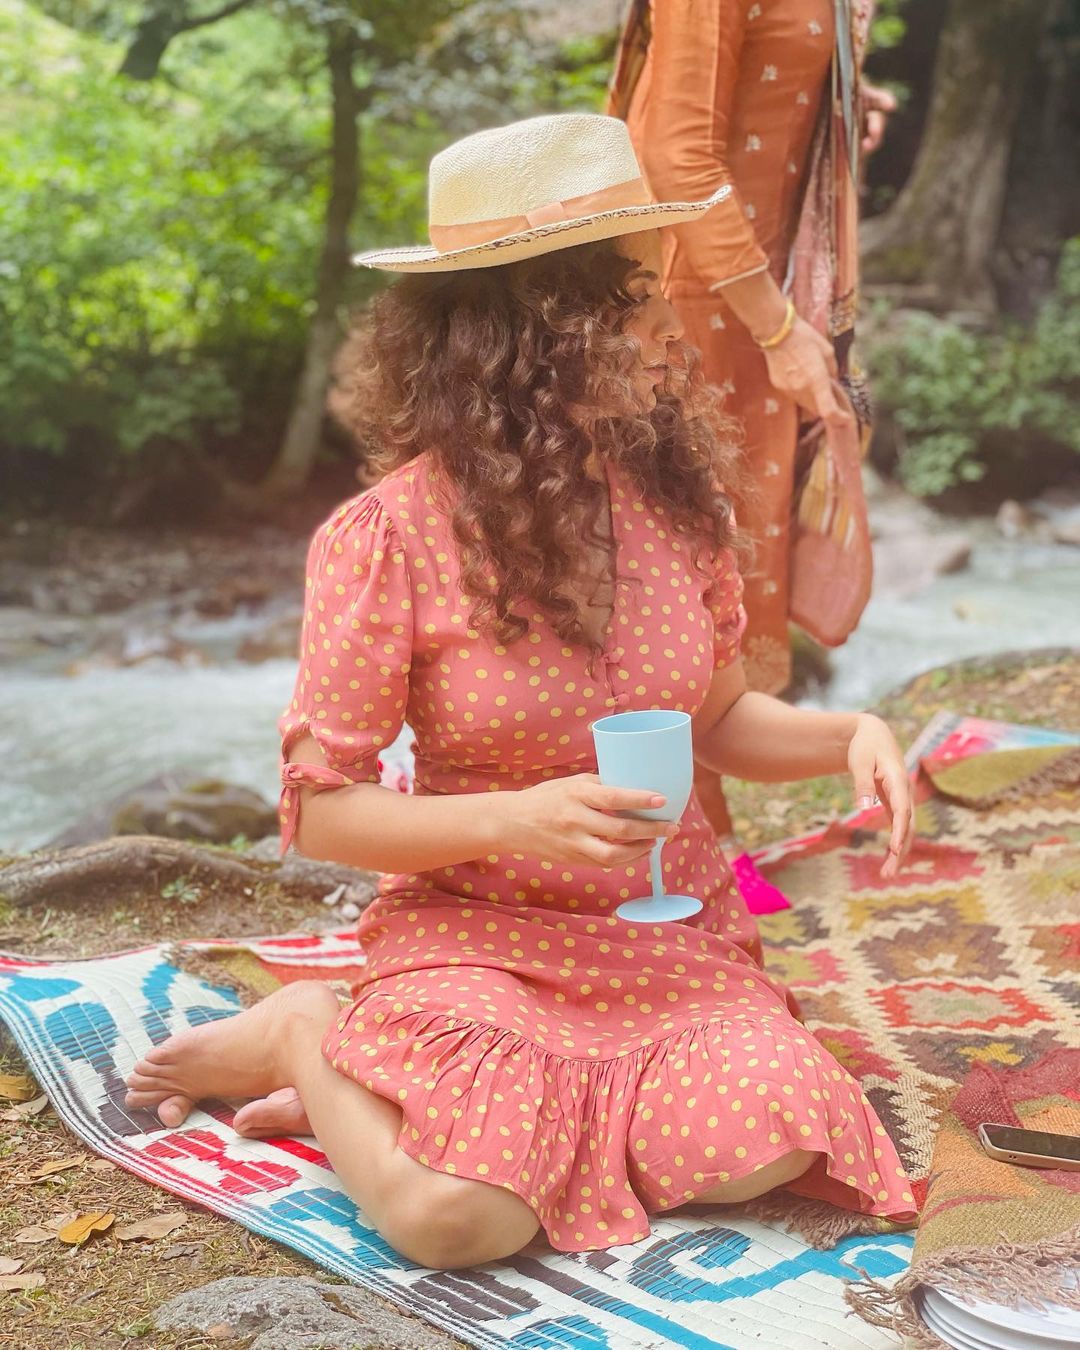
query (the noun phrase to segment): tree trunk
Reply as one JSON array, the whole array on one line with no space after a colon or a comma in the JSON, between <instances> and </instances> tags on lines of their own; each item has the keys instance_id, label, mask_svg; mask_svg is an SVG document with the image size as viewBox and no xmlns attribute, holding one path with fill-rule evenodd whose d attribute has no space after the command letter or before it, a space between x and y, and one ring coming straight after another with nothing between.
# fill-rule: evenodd
<instances>
[{"instance_id":1,"label":"tree trunk","mask_svg":"<svg viewBox=\"0 0 1080 1350\"><path fill-rule=\"evenodd\" d=\"M1063 243L1080 232L1080 6L1076 0L1047 0L1047 20L1023 96L1015 130L1003 214L992 262L994 282L1003 312L1029 323L1043 300L1054 290Z\"/></svg>"},{"instance_id":2,"label":"tree trunk","mask_svg":"<svg viewBox=\"0 0 1080 1350\"><path fill-rule=\"evenodd\" d=\"M990 266L1000 227L1011 147L1019 110L1046 16L1046 0L951 0L939 47L927 126L911 176L893 207L884 216L865 222L863 244L863 276L868 283L898 283L931 308L994 311L998 307Z\"/></svg>"},{"instance_id":3,"label":"tree trunk","mask_svg":"<svg viewBox=\"0 0 1080 1350\"><path fill-rule=\"evenodd\" d=\"M194 843L151 835L125 835L62 850L46 850L13 860L0 869L0 898L14 906L42 904L62 905L80 902L88 895L106 889L118 899L185 878L194 884L240 888L270 881L306 900L319 900L339 887L347 887L349 898L363 908L374 895L376 876L356 869L312 860L290 851L283 859L261 856L259 847L237 857Z\"/></svg>"},{"instance_id":4,"label":"tree trunk","mask_svg":"<svg viewBox=\"0 0 1080 1350\"><path fill-rule=\"evenodd\" d=\"M319 448L333 357L342 335L337 310L350 267L348 232L359 189L359 138L358 117L363 105L352 74L356 40L345 25L336 25L329 30L327 54L331 81L333 119L331 184L318 277L315 312L310 326L303 368L281 449L263 484L262 491L270 497L282 497L306 484Z\"/></svg>"}]
</instances>

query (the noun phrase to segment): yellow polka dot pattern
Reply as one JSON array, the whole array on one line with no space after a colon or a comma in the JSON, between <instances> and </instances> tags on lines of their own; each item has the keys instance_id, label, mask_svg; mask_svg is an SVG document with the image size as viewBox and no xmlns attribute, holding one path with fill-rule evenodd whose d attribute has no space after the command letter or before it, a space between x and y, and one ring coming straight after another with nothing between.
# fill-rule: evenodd
<instances>
[{"instance_id":1,"label":"yellow polka dot pattern","mask_svg":"<svg viewBox=\"0 0 1080 1350\"><path fill-rule=\"evenodd\" d=\"M687 924L631 925L613 915L619 902L648 888L646 862L615 871L498 853L437 871L386 876L359 927L367 963L352 1006L328 1032L322 1049L337 1070L401 1107L401 1147L427 1167L509 1188L530 1204L557 1250L590 1250L638 1240L649 1233L649 1215L671 1209L796 1148L820 1151L824 1162L799 1183L813 1193L873 1214L910 1213L902 1169L858 1085L794 1019L783 988L761 971L758 935L695 798L663 856L670 889L700 896L704 909ZM742 625L741 584L730 555L718 554L705 576L693 566L691 546L617 474L609 472L619 585L600 660L563 643L538 613L525 640L506 648L470 629L450 535L422 456L341 508L312 540L297 690L280 723L285 754L305 731L314 734L330 767L283 763L282 832L286 844L296 826L298 786L378 781L377 756L407 720L417 740L416 791L423 793L500 791L596 768L589 723L618 708L661 706L697 711L714 671L736 658Z\"/></svg>"}]
</instances>

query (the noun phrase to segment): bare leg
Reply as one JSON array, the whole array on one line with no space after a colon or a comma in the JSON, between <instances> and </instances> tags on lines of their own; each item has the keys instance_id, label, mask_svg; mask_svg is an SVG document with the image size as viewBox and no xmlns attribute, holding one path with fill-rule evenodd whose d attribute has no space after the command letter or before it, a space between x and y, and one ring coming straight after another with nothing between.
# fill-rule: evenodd
<instances>
[{"instance_id":1,"label":"bare leg","mask_svg":"<svg viewBox=\"0 0 1080 1350\"><path fill-rule=\"evenodd\" d=\"M437 1172L415 1161L398 1147L401 1109L333 1070L320 1051L325 1029L338 1014L338 1000L325 985L306 981L288 985L243 1014L183 1032L150 1051L129 1077L129 1106L168 1107L171 1117L203 1096L244 1095L263 1097L294 1086L315 1135L346 1190L385 1239L406 1257L432 1268L465 1267L503 1258L521 1249L536 1233L538 1224L528 1204L505 1188Z\"/></svg>"},{"instance_id":2,"label":"bare leg","mask_svg":"<svg viewBox=\"0 0 1080 1350\"><path fill-rule=\"evenodd\" d=\"M740 1203L753 1199L802 1176L819 1156L816 1152L794 1150L788 1154L743 1177L716 1186L695 1199L694 1204L713 1204Z\"/></svg>"}]
</instances>

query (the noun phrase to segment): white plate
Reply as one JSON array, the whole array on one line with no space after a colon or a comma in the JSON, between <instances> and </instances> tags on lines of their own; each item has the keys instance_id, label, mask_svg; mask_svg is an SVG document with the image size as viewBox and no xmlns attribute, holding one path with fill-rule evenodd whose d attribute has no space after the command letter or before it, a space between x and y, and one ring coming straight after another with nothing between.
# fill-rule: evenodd
<instances>
[{"instance_id":1,"label":"white plate","mask_svg":"<svg viewBox=\"0 0 1080 1350\"><path fill-rule=\"evenodd\" d=\"M945 1297L940 1290L924 1289L920 1303L920 1311L927 1324L948 1343L966 1350L1063 1350L1064 1346L1077 1347L1080 1343L1071 1333L1064 1339L1057 1327L1050 1336L1039 1330L1019 1330L973 1315L972 1311L954 1296ZM982 1304L996 1312L1007 1311L1017 1316L1015 1309L1003 1309L1000 1305Z\"/></svg>"},{"instance_id":2,"label":"white plate","mask_svg":"<svg viewBox=\"0 0 1080 1350\"><path fill-rule=\"evenodd\" d=\"M964 1326L943 1310L946 1305L928 1306L924 1298L921 1311L923 1320L939 1337L956 1350L1052 1350L1057 1344L1006 1329L988 1327L973 1329Z\"/></svg>"},{"instance_id":3,"label":"white plate","mask_svg":"<svg viewBox=\"0 0 1080 1350\"><path fill-rule=\"evenodd\" d=\"M1049 1303L1043 1312L1026 1302L1014 1307L978 1299L968 1303L951 1293L940 1290L931 1290L935 1296L943 1300L966 1319L974 1319L976 1323L1036 1336L1043 1342L1053 1345L1074 1347L1080 1344L1080 1311ZM1075 1281L1075 1272L1062 1272L1062 1279L1069 1277Z\"/></svg>"},{"instance_id":4,"label":"white plate","mask_svg":"<svg viewBox=\"0 0 1080 1350\"><path fill-rule=\"evenodd\" d=\"M925 1297L920 1302L920 1314L923 1321L945 1344L956 1350L990 1350L989 1343L982 1340L976 1340L964 1335L945 1325L927 1303Z\"/></svg>"}]
</instances>

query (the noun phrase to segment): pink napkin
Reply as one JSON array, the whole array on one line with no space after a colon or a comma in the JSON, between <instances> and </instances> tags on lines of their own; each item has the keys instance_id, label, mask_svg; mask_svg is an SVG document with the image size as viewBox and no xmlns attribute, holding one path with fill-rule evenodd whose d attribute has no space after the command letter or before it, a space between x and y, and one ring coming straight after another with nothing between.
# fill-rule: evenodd
<instances>
[{"instance_id":1,"label":"pink napkin","mask_svg":"<svg viewBox=\"0 0 1080 1350\"><path fill-rule=\"evenodd\" d=\"M763 877L748 854L744 853L732 860L731 864L736 882L751 914L767 914L790 908L790 902L782 892Z\"/></svg>"}]
</instances>

